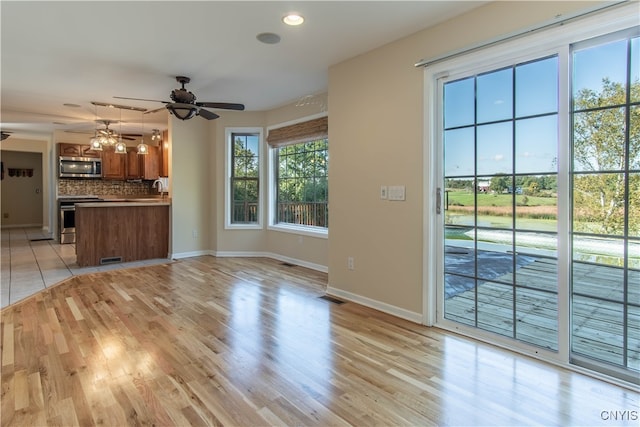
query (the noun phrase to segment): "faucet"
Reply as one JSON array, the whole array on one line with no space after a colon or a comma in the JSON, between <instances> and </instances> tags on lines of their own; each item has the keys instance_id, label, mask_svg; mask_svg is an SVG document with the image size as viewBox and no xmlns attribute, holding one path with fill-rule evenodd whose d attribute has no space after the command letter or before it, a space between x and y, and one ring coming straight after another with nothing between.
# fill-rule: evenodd
<instances>
[{"instance_id":1,"label":"faucet","mask_svg":"<svg viewBox=\"0 0 640 427\"><path fill-rule=\"evenodd\" d=\"M157 188L161 195L162 200L164 197L164 189L165 191L162 181L159 179L158 179L153 182L151 187L154 188L156 187L156 183L157 184Z\"/></svg>"}]
</instances>

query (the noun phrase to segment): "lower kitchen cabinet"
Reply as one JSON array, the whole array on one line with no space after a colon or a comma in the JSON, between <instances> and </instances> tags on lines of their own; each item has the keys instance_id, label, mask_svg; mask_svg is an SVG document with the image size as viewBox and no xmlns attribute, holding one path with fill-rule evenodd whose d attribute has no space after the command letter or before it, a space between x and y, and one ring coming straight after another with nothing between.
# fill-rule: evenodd
<instances>
[{"instance_id":1,"label":"lower kitchen cabinet","mask_svg":"<svg viewBox=\"0 0 640 427\"><path fill-rule=\"evenodd\" d=\"M93 266L115 262L125 262L168 257L169 225L169 203L121 203L110 202L100 203L77 204L75 214L77 264L82 267Z\"/></svg>"}]
</instances>

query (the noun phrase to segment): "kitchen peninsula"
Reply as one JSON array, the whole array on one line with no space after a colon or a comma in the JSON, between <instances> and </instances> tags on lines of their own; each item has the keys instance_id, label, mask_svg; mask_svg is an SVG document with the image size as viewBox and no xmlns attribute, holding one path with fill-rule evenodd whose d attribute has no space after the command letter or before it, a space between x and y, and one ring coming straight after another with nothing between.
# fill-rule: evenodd
<instances>
[{"instance_id":1,"label":"kitchen peninsula","mask_svg":"<svg viewBox=\"0 0 640 427\"><path fill-rule=\"evenodd\" d=\"M169 222L170 200L166 199L126 199L128 200L91 203L76 203L76 246L77 262L80 267L93 266L115 262L125 262L168 257Z\"/></svg>"}]
</instances>

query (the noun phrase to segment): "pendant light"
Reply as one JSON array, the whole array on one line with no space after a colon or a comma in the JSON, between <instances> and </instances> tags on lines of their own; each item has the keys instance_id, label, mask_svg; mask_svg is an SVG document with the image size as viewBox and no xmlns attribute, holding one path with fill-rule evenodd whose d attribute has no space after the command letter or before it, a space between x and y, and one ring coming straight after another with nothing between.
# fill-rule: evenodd
<instances>
[{"instance_id":1,"label":"pendant light","mask_svg":"<svg viewBox=\"0 0 640 427\"><path fill-rule=\"evenodd\" d=\"M97 121L98 118L97 113L97 105L94 104L95 108L95 118L96 128L94 131L94 135L90 140L90 145L92 150L95 151L102 151L102 145L98 136Z\"/></svg>"},{"instance_id":2,"label":"pendant light","mask_svg":"<svg viewBox=\"0 0 640 427\"><path fill-rule=\"evenodd\" d=\"M144 155L148 154L149 150L147 145L144 142L144 113L141 114L142 119L141 122L142 124L141 141L139 145L138 143L137 150L138 155Z\"/></svg>"},{"instance_id":3,"label":"pendant light","mask_svg":"<svg viewBox=\"0 0 640 427\"><path fill-rule=\"evenodd\" d=\"M126 154L127 150L126 144L123 142L122 137L122 109L120 109L120 129L119 133L118 140L115 144L115 152L119 154ZM116 139L111 136L108 137L114 140Z\"/></svg>"}]
</instances>

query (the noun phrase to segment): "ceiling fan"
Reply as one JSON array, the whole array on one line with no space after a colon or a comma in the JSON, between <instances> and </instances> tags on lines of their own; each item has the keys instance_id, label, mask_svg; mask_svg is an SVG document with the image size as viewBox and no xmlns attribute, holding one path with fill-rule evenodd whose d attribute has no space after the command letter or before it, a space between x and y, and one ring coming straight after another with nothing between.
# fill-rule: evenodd
<instances>
[{"instance_id":1,"label":"ceiling fan","mask_svg":"<svg viewBox=\"0 0 640 427\"><path fill-rule=\"evenodd\" d=\"M143 134L126 133L122 133L118 134L115 130L109 128L109 125L113 124L118 123L117 121L105 120L95 120L96 123L103 124L106 126L102 129L95 129L94 132L84 131L78 131L70 130L64 131L68 133L91 134L98 134L103 135L107 137L111 137L115 138L122 137L122 139L132 141L136 139L135 137L139 137Z\"/></svg>"},{"instance_id":2,"label":"ceiling fan","mask_svg":"<svg viewBox=\"0 0 640 427\"><path fill-rule=\"evenodd\" d=\"M243 104L218 102L196 102L196 96L185 88L185 84L190 83L190 78L183 76L177 76L176 79L183 87L175 89L171 92L170 97L173 102L146 99L123 97L116 96L113 98L122 99L158 102L165 103L167 108L171 114L182 120L187 120L197 115L209 120L217 119L220 116L213 112L207 110L203 108L225 109L241 111L245 108Z\"/></svg>"}]
</instances>

